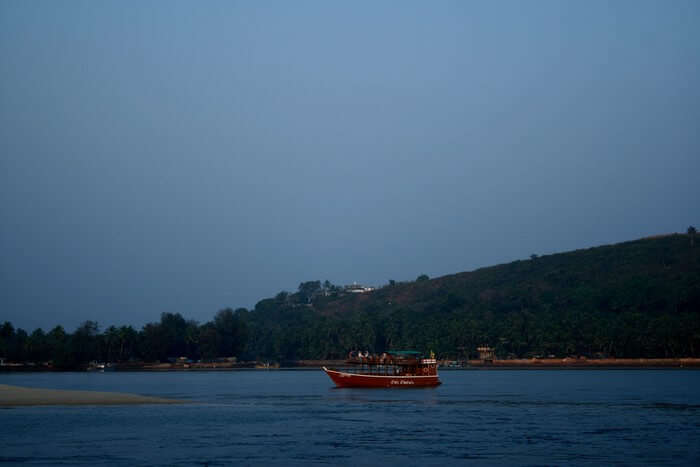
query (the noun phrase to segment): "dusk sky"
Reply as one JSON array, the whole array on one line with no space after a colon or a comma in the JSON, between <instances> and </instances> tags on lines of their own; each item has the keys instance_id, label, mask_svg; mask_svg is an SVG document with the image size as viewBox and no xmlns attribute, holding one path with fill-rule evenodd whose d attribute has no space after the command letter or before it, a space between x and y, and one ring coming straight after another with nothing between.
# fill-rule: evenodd
<instances>
[{"instance_id":1,"label":"dusk sky","mask_svg":"<svg viewBox=\"0 0 700 467\"><path fill-rule=\"evenodd\" d=\"M62 324L70 331L89 318L102 326L129 324L139 327L171 311L205 323L221 308L248 306L309 279L382 286L390 280L413 280L422 273L434 277L529 257L685 230L700 220L700 1L359 2L283 1L214 2L0 1L0 319L30 330Z\"/></svg>"}]
</instances>

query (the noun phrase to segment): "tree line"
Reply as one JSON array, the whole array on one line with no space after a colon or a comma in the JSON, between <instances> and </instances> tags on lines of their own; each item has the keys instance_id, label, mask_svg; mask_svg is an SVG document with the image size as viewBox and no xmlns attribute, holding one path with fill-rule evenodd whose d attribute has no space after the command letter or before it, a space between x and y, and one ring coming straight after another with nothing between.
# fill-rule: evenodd
<instances>
[{"instance_id":1,"label":"tree line","mask_svg":"<svg viewBox=\"0 0 700 467\"><path fill-rule=\"evenodd\" d=\"M371 293L342 295L314 294L310 304L301 307L293 294L281 293L274 298L261 300L250 313L248 353L281 360L343 358L351 349L364 349L376 352L394 349L435 350L442 358L475 358L478 345L490 345L501 358L524 358L540 356L576 356L632 358L700 357L700 252L694 245L695 229L690 227L686 235L674 234L551 255L531 255L529 259L433 279L421 275L415 282L397 283L393 281Z\"/></svg>"},{"instance_id":2,"label":"tree line","mask_svg":"<svg viewBox=\"0 0 700 467\"><path fill-rule=\"evenodd\" d=\"M574 356L634 358L700 357L700 250L694 246L696 230L690 227L686 235L674 234L552 255L531 255L529 259L433 279L421 274L413 283L392 281L370 293L351 294L327 281L302 281L295 293L285 291L259 301L251 311L244 308L221 310L211 321L201 325L178 314L162 313L160 321L147 324L139 331L130 326L110 327L101 332L94 321L86 321L70 335L60 325L45 334L40 328L30 334L7 323L0 327L0 357L16 361L53 361L56 367L72 368L90 361L160 361L183 356L199 361L235 356L242 360L266 360L331 359L344 358L349 350L368 350L374 352L403 349L433 350L442 358L474 358L478 345L494 346L498 357Z\"/></svg>"},{"instance_id":3,"label":"tree line","mask_svg":"<svg viewBox=\"0 0 700 467\"><path fill-rule=\"evenodd\" d=\"M178 313L162 313L159 322L148 323L138 331L131 326L109 327L101 333L96 321L86 321L72 333L68 333L60 324L46 333L40 328L29 334L22 329L15 329L10 322L5 322L0 328L0 357L17 362L51 362L55 368L80 368L92 361L112 362L143 361L166 361L171 358L185 357L195 360L210 361L219 358L239 355L246 346L248 331L245 319L240 316L248 311L244 309L225 309L218 312L212 321L201 325L192 320L187 320Z\"/></svg>"}]
</instances>

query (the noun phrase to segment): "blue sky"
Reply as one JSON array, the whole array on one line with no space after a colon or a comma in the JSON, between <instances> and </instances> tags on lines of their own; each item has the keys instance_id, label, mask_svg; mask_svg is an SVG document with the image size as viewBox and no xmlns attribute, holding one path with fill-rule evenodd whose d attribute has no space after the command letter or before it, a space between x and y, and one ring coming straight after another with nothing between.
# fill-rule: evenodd
<instances>
[{"instance_id":1,"label":"blue sky","mask_svg":"<svg viewBox=\"0 0 700 467\"><path fill-rule=\"evenodd\" d=\"M71 330L83 320L140 326L167 311L205 322L223 307L253 306L256 301L313 279L381 285L391 280L412 280L423 272L433 277L527 257L677 231L698 224L700 156L700 4L694 1L542 2L219 2L13 1L0 1L0 280L0 319L28 329L62 324Z\"/></svg>"}]
</instances>

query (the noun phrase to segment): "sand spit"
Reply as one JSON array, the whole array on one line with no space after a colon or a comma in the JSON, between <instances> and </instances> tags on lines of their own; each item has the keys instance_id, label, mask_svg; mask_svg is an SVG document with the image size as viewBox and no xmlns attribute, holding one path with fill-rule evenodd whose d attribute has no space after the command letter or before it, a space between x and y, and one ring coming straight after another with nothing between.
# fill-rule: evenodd
<instances>
[{"instance_id":1,"label":"sand spit","mask_svg":"<svg viewBox=\"0 0 700 467\"><path fill-rule=\"evenodd\" d=\"M60 390L22 387L0 384L0 407L29 406L56 405L126 405L149 404L172 404L183 403L186 401L145 396L123 393L90 391L68 390Z\"/></svg>"}]
</instances>

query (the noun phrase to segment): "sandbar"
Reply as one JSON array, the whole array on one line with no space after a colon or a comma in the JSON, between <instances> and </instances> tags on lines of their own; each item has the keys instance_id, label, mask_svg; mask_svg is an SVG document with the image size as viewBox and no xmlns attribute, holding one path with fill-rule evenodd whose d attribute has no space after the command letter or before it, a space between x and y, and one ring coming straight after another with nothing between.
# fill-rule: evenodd
<instances>
[{"instance_id":1,"label":"sandbar","mask_svg":"<svg viewBox=\"0 0 700 467\"><path fill-rule=\"evenodd\" d=\"M160 398L126 393L73 390L61 390L23 387L0 384L0 407L33 406L58 405L127 405L150 404L176 404L186 402L181 400Z\"/></svg>"}]
</instances>

